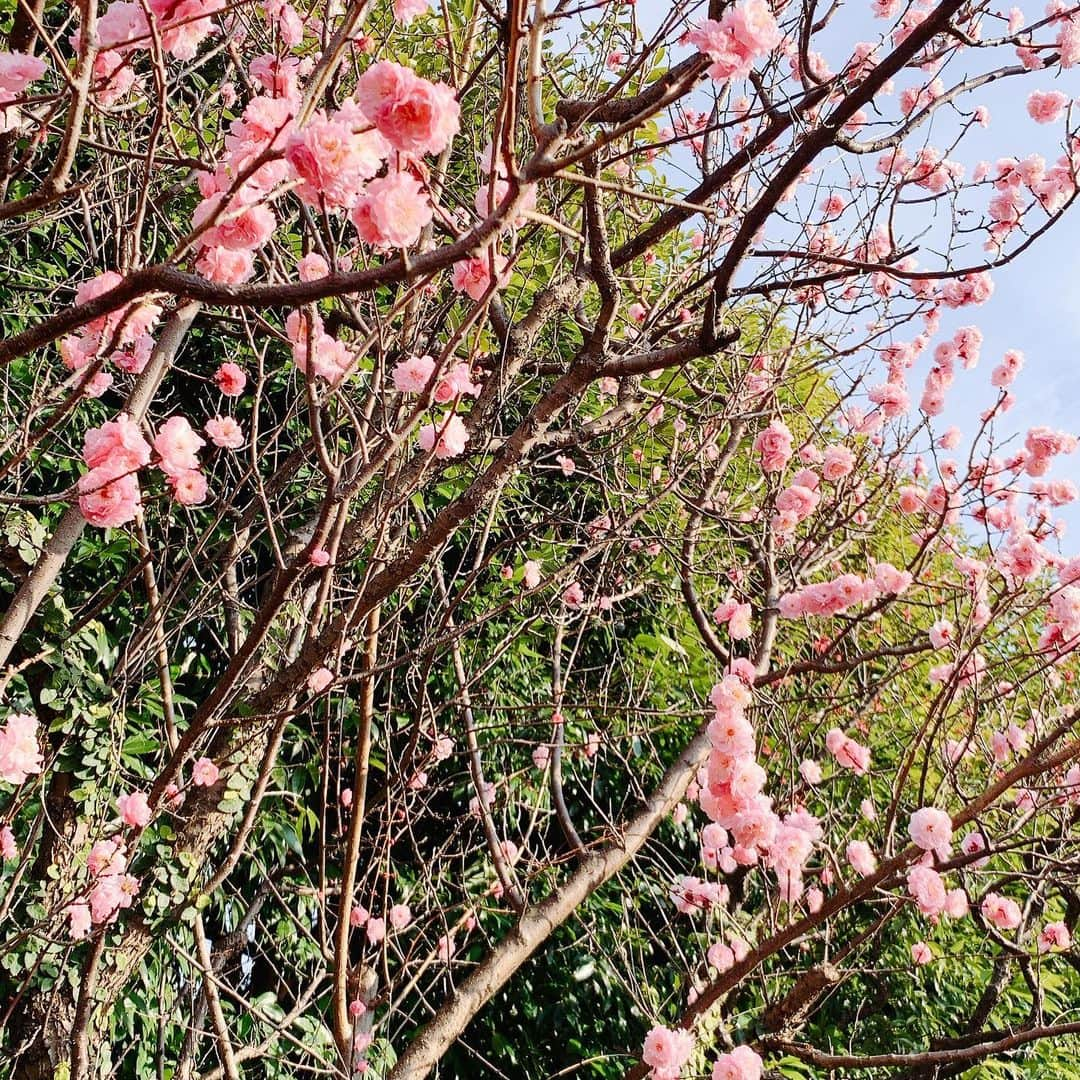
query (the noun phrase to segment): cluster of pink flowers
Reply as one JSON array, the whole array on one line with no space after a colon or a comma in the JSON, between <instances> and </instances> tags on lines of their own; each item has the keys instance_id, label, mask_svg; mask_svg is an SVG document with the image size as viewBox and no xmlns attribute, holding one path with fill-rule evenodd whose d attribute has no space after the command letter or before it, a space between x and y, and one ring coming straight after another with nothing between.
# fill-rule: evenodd
<instances>
[{"instance_id":1,"label":"cluster of pink flowers","mask_svg":"<svg viewBox=\"0 0 1080 1080\"><path fill-rule=\"evenodd\" d=\"M299 130L293 131L286 142L285 157L300 182L296 192L302 200L312 206L332 209L353 207L358 200L366 182L377 175L390 151L389 145L379 132L371 129L354 103L347 104L331 115L319 111Z\"/></svg>"},{"instance_id":2,"label":"cluster of pink flowers","mask_svg":"<svg viewBox=\"0 0 1080 1080\"><path fill-rule=\"evenodd\" d=\"M833 615L841 613L854 605L871 601L877 598L879 591L873 580L867 580L854 573L845 573L830 581L805 585L782 595L778 603L780 614L786 618L795 618L807 615Z\"/></svg>"},{"instance_id":3,"label":"cluster of pink flowers","mask_svg":"<svg viewBox=\"0 0 1080 1080\"><path fill-rule=\"evenodd\" d=\"M707 729L712 749L698 786L698 801L712 823L702 831L702 855L706 865L729 873L739 865L752 865L761 860L775 873L784 899L794 903L803 893L803 869L822 831L816 818L800 808L781 819L773 809L772 800L763 792L767 774L756 760L754 731L745 713L751 701L752 665L741 660L738 674L727 674L713 689L709 698L716 712Z\"/></svg>"},{"instance_id":4,"label":"cluster of pink flowers","mask_svg":"<svg viewBox=\"0 0 1080 1080\"><path fill-rule=\"evenodd\" d=\"M65 367L74 372L81 371L97 359L103 358L127 374L140 374L151 356L154 342L151 333L160 316L161 306L154 303L144 301L134 305L125 305L90 321L77 334L65 336L58 345ZM123 283L123 277L117 273L108 271L80 284L76 292L76 304L80 305L96 299ZM112 375L100 369L83 387L90 396L99 396L112 384Z\"/></svg>"},{"instance_id":5,"label":"cluster of pink flowers","mask_svg":"<svg viewBox=\"0 0 1080 1080\"><path fill-rule=\"evenodd\" d=\"M21 784L30 776L39 774L43 767L43 759L37 738L38 723L35 717L27 714L14 713L9 715L0 729L0 779L15 786Z\"/></svg>"},{"instance_id":6,"label":"cluster of pink flowers","mask_svg":"<svg viewBox=\"0 0 1080 1080\"><path fill-rule=\"evenodd\" d=\"M419 444L425 452L434 452L435 458L444 459L453 458L463 453L470 436L463 418L455 411L449 411L430 424L422 425L419 431ZM435 378L436 362L431 356L412 356L398 363L393 370L392 378L395 389L403 393L422 393ZM434 387L433 398L439 405L458 401L465 396L479 396L482 386L473 381L468 364L456 363L441 375Z\"/></svg>"},{"instance_id":7,"label":"cluster of pink flowers","mask_svg":"<svg viewBox=\"0 0 1080 1080\"><path fill-rule=\"evenodd\" d=\"M397 364L391 374L395 389L404 393L419 393L425 390L434 377L436 366L434 358L426 355L409 357ZM473 382L469 365L462 363L455 363L443 374L435 385L433 400L440 404L445 404L464 396L478 396L482 388L480 384Z\"/></svg>"},{"instance_id":8,"label":"cluster of pink flowers","mask_svg":"<svg viewBox=\"0 0 1080 1080\"><path fill-rule=\"evenodd\" d=\"M150 50L153 38L146 10L141 4L127 0L116 0L102 14L97 25L97 36L100 47L93 66L94 91L100 104L108 106L123 98L137 81L131 54ZM214 0L149 0L148 7L153 14L163 50L178 60L192 60L203 40L220 29L212 19L224 6ZM81 28L71 36L71 45L77 51L81 50Z\"/></svg>"},{"instance_id":9,"label":"cluster of pink flowers","mask_svg":"<svg viewBox=\"0 0 1080 1080\"><path fill-rule=\"evenodd\" d=\"M684 875L671 890L669 895L676 909L682 914L691 915L712 910L727 903L729 896L729 889L721 883L706 881L693 875Z\"/></svg>"},{"instance_id":10,"label":"cluster of pink flowers","mask_svg":"<svg viewBox=\"0 0 1080 1080\"><path fill-rule=\"evenodd\" d=\"M363 114L395 150L414 157L442 153L460 127L460 108L451 87L423 79L409 68L389 61L380 61L365 71L358 81L355 98Z\"/></svg>"},{"instance_id":11,"label":"cluster of pink flowers","mask_svg":"<svg viewBox=\"0 0 1080 1080\"><path fill-rule=\"evenodd\" d=\"M948 890L941 875L927 860L932 859L932 854L928 853L924 860L914 865L909 869L907 877L907 890L915 902L921 914L935 921L944 915L950 918L960 918L967 914L968 904L964 890L959 888Z\"/></svg>"},{"instance_id":12,"label":"cluster of pink flowers","mask_svg":"<svg viewBox=\"0 0 1080 1080\"><path fill-rule=\"evenodd\" d=\"M694 1048L694 1037L690 1031L669 1029L662 1026L655 1026L647 1034L642 1053L642 1061L649 1067L652 1080L678 1080L682 1070L689 1060ZM729 1052L718 1055L711 1074L712 1080L761 1080L763 1073L763 1062L760 1056L748 1046L739 1046Z\"/></svg>"},{"instance_id":13,"label":"cluster of pink flowers","mask_svg":"<svg viewBox=\"0 0 1080 1080\"><path fill-rule=\"evenodd\" d=\"M778 48L782 40L782 34L766 0L744 0L741 4L728 8L720 20L706 19L701 25L686 36L686 42L708 56L712 63L708 70L709 76L718 82L747 77L758 59Z\"/></svg>"},{"instance_id":14,"label":"cluster of pink flowers","mask_svg":"<svg viewBox=\"0 0 1080 1080\"><path fill-rule=\"evenodd\" d=\"M139 893L140 880L127 872L127 857L123 843L116 838L96 842L86 861L93 880L86 899L71 903L65 909L72 938L78 940L87 937L93 925L107 925L115 920L120 910L129 908Z\"/></svg>"},{"instance_id":15,"label":"cluster of pink flowers","mask_svg":"<svg viewBox=\"0 0 1080 1080\"><path fill-rule=\"evenodd\" d=\"M137 476L138 470L150 464L152 453L137 424L124 414L86 433L83 459L90 470L79 479L79 507L87 521L98 527L115 527L133 520L142 504ZM174 497L181 505L196 505L206 499L207 481L199 466L197 451L206 444L184 417L174 416L163 424L153 442L158 466L166 476Z\"/></svg>"},{"instance_id":16,"label":"cluster of pink flowers","mask_svg":"<svg viewBox=\"0 0 1080 1080\"><path fill-rule=\"evenodd\" d=\"M793 439L791 431L783 421L775 419L757 435L753 444L753 449L759 456L762 469L766 472L778 472L783 470L793 454Z\"/></svg>"},{"instance_id":17,"label":"cluster of pink flowers","mask_svg":"<svg viewBox=\"0 0 1080 1080\"><path fill-rule=\"evenodd\" d=\"M253 254L270 240L276 226L274 211L263 203L276 188L294 175L284 152L292 131L296 103L292 98L257 95L250 100L240 117L231 123L225 139L226 157L213 172L200 172L198 180L202 201L196 206L192 220L201 250L196 268L210 280L226 283L240 283L251 277L254 271Z\"/></svg>"}]
</instances>

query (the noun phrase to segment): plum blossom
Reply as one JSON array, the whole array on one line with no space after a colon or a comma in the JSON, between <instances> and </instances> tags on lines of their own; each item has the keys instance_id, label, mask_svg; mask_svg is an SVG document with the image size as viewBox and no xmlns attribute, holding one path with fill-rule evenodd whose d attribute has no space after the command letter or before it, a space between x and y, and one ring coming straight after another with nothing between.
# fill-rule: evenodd
<instances>
[{"instance_id":1,"label":"plum blossom","mask_svg":"<svg viewBox=\"0 0 1080 1080\"><path fill-rule=\"evenodd\" d=\"M238 449L244 445L245 439L241 426L232 417L214 417L206 423L206 431L214 445L228 449Z\"/></svg>"},{"instance_id":2,"label":"plum blossom","mask_svg":"<svg viewBox=\"0 0 1080 1080\"><path fill-rule=\"evenodd\" d=\"M458 131L460 109L452 88L442 83L433 83L419 76L409 68L386 60L373 64L358 80L355 97L365 116L395 149L416 156L441 152Z\"/></svg>"},{"instance_id":3,"label":"plum blossom","mask_svg":"<svg viewBox=\"0 0 1080 1080\"><path fill-rule=\"evenodd\" d=\"M985 896L980 906L980 910L985 920L1000 930L1007 931L1012 930L1019 926L1022 917L1021 910L1016 901L992 892Z\"/></svg>"},{"instance_id":4,"label":"plum blossom","mask_svg":"<svg viewBox=\"0 0 1080 1080\"><path fill-rule=\"evenodd\" d=\"M1055 91L1032 91L1027 100L1027 110L1030 117L1037 123L1044 124L1057 122L1069 101L1068 96L1062 92Z\"/></svg>"},{"instance_id":5,"label":"plum blossom","mask_svg":"<svg viewBox=\"0 0 1080 1080\"><path fill-rule=\"evenodd\" d=\"M709 57L712 63L707 73L716 81L747 77L757 60L778 47L783 37L766 0L744 0L744 2L727 10L719 21L707 19L696 29L687 35L687 41Z\"/></svg>"},{"instance_id":6,"label":"plum blossom","mask_svg":"<svg viewBox=\"0 0 1080 1080\"><path fill-rule=\"evenodd\" d=\"M146 826L151 819L151 811L145 793L138 791L121 795L117 800L117 805L122 821L128 826L142 828Z\"/></svg>"},{"instance_id":7,"label":"plum blossom","mask_svg":"<svg viewBox=\"0 0 1080 1080\"><path fill-rule=\"evenodd\" d=\"M394 172L370 182L352 212L352 219L362 240L378 249L408 248L418 240L425 226L432 220L433 208L421 183L411 174L404 172Z\"/></svg>"},{"instance_id":8,"label":"plum blossom","mask_svg":"<svg viewBox=\"0 0 1080 1080\"><path fill-rule=\"evenodd\" d=\"M198 469L199 463L197 455L198 450L205 445L205 441L195 431L183 416L173 416L162 425L152 444L159 457L159 466L168 476L176 476L189 471Z\"/></svg>"},{"instance_id":9,"label":"plum blossom","mask_svg":"<svg viewBox=\"0 0 1080 1080\"><path fill-rule=\"evenodd\" d=\"M779 420L774 420L756 436L753 446L754 451L759 455L762 469L767 472L775 472L783 470L792 455L793 436L786 424Z\"/></svg>"},{"instance_id":10,"label":"plum blossom","mask_svg":"<svg viewBox=\"0 0 1080 1080\"><path fill-rule=\"evenodd\" d=\"M653 1080L676 1080L682 1068L689 1059L694 1047L694 1038L691 1032L683 1030L673 1030L657 1025L650 1030L646 1037L642 1053L642 1061L650 1067Z\"/></svg>"},{"instance_id":11,"label":"plum blossom","mask_svg":"<svg viewBox=\"0 0 1080 1080\"><path fill-rule=\"evenodd\" d=\"M739 1046L730 1052L720 1055L713 1067L711 1080L761 1080L763 1073L763 1061L757 1053L747 1046Z\"/></svg>"},{"instance_id":12,"label":"plum blossom","mask_svg":"<svg viewBox=\"0 0 1080 1080\"><path fill-rule=\"evenodd\" d=\"M947 858L952 844L952 822L948 814L934 807L922 807L912 815L909 825L909 834L915 845L924 850L934 852L942 859Z\"/></svg>"},{"instance_id":13,"label":"plum blossom","mask_svg":"<svg viewBox=\"0 0 1080 1080\"><path fill-rule=\"evenodd\" d=\"M20 785L30 776L39 774L43 767L43 760L38 741L38 720L29 714L12 713L0 728L0 778L8 784Z\"/></svg>"},{"instance_id":14,"label":"plum blossom","mask_svg":"<svg viewBox=\"0 0 1080 1080\"><path fill-rule=\"evenodd\" d=\"M443 460L460 456L464 451L470 436L462 418L455 413L445 415L434 424L423 425L419 430L419 446L426 452L433 452L437 459Z\"/></svg>"},{"instance_id":15,"label":"plum blossom","mask_svg":"<svg viewBox=\"0 0 1080 1080\"><path fill-rule=\"evenodd\" d=\"M20 52L8 52L0 51L0 105L8 103L21 96L29 84L41 78L47 69L47 65L41 58Z\"/></svg>"},{"instance_id":16,"label":"plum blossom","mask_svg":"<svg viewBox=\"0 0 1080 1080\"><path fill-rule=\"evenodd\" d=\"M1043 953L1068 949L1071 944L1071 935L1065 923L1061 921L1047 923L1039 934L1038 943L1038 952Z\"/></svg>"},{"instance_id":17,"label":"plum blossom","mask_svg":"<svg viewBox=\"0 0 1080 1080\"><path fill-rule=\"evenodd\" d=\"M192 782L195 786L212 787L217 783L220 776L220 769L212 760L206 757L201 757L194 762L192 773Z\"/></svg>"}]
</instances>

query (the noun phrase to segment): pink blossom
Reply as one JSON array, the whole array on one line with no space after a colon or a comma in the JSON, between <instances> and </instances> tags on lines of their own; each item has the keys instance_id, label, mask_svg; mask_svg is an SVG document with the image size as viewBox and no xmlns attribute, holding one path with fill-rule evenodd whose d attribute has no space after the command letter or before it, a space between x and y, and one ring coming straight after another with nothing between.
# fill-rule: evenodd
<instances>
[{"instance_id":1,"label":"pink blossom","mask_svg":"<svg viewBox=\"0 0 1080 1080\"><path fill-rule=\"evenodd\" d=\"M822 467L822 476L828 481L833 483L850 474L854 466L854 454L847 446L835 445L826 448L823 458Z\"/></svg>"},{"instance_id":2,"label":"pink blossom","mask_svg":"<svg viewBox=\"0 0 1080 1080\"><path fill-rule=\"evenodd\" d=\"M539 563L533 560L528 560L523 565L522 582L525 588L531 590L537 588L541 580L541 568Z\"/></svg>"},{"instance_id":3,"label":"pink blossom","mask_svg":"<svg viewBox=\"0 0 1080 1080\"><path fill-rule=\"evenodd\" d=\"M496 284L501 277L506 261L501 255L485 253L479 256L464 259L454 264L452 278L453 287L456 291L465 293L475 301L481 300L492 285L491 261L494 257L497 275Z\"/></svg>"},{"instance_id":4,"label":"pink blossom","mask_svg":"<svg viewBox=\"0 0 1080 1080\"><path fill-rule=\"evenodd\" d=\"M947 858L952 842L952 822L948 814L934 807L922 807L912 815L909 825L909 834L915 845L925 851L933 851L942 859Z\"/></svg>"},{"instance_id":5,"label":"pink blossom","mask_svg":"<svg viewBox=\"0 0 1080 1080\"><path fill-rule=\"evenodd\" d=\"M416 17L424 15L430 10L428 0L394 0L394 16L397 21L407 25Z\"/></svg>"},{"instance_id":6,"label":"pink blossom","mask_svg":"<svg viewBox=\"0 0 1080 1080\"><path fill-rule=\"evenodd\" d=\"M394 368L392 374L393 383L396 390L403 393L419 393L423 391L431 380L436 368L436 361L430 356L411 356L399 362Z\"/></svg>"},{"instance_id":7,"label":"pink blossom","mask_svg":"<svg viewBox=\"0 0 1080 1080\"><path fill-rule=\"evenodd\" d=\"M299 260L297 266L299 275L302 281L311 281L321 279L329 274L330 268L325 258L317 252L310 252Z\"/></svg>"},{"instance_id":8,"label":"pink blossom","mask_svg":"<svg viewBox=\"0 0 1080 1080\"><path fill-rule=\"evenodd\" d=\"M105 470L100 475L114 478L133 472L146 465L150 459L150 448L136 424L125 414L120 414L115 421L106 422L101 427L88 430L84 438L83 460L91 470Z\"/></svg>"},{"instance_id":9,"label":"pink blossom","mask_svg":"<svg viewBox=\"0 0 1080 1080\"><path fill-rule=\"evenodd\" d=\"M301 180L297 193L304 202L316 207L336 208L353 206L360 196L365 182L377 174L390 149L384 139L376 132L354 133L355 122L345 109L333 115L317 111L301 130L293 132L286 145L285 156L297 177Z\"/></svg>"},{"instance_id":10,"label":"pink blossom","mask_svg":"<svg viewBox=\"0 0 1080 1080\"><path fill-rule=\"evenodd\" d=\"M265 245L274 232L277 222L273 211L265 205L240 203L226 206L220 197L214 196L198 203L192 216L192 224L195 229L201 229L199 240L204 247L211 248L220 247L236 252L251 252Z\"/></svg>"},{"instance_id":11,"label":"pink blossom","mask_svg":"<svg viewBox=\"0 0 1080 1080\"><path fill-rule=\"evenodd\" d=\"M920 864L910 867L907 878L908 893L914 898L921 913L929 917L935 917L945 911L948 895L941 875L931 867Z\"/></svg>"},{"instance_id":12,"label":"pink blossom","mask_svg":"<svg viewBox=\"0 0 1080 1080\"><path fill-rule=\"evenodd\" d=\"M841 730L833 727L826 735L826 747L840 766L852 770L858 775L863 775L868 771L871 758L869 749L848 736Z\"/></svg>"},{"instance_id":13,"label":"pink blossom","mask_svg":"<svg viewBox=\"0 0 1080 1080\"><path fill-rule=\"evenodd\" d=\"M73 940L82 940L88 935L92 926L91 910L88 904L84 902L77 902L65 907L63 913L69 919L69 934Z\"/></svg>"},{"instance_id":14,"label":"pink blossom","mask_svg":"<svg viewBox=\"0 0 1080 1080\"><path fill-rule=\"evenodd\" d=\"M78 480L79 497L78 504L83 517L92 525L103 528L120 526L134 519L139 509L141 497L137 480L133 475L124 475L112 480L109 468L92 469Z\"/></svg>"},{"instance_id":15,"label":"pink blossom","mask_svg":"<svg viewBox=\"0 0 1080 1080\"><path fill-rule=\"evenodd\" d=\"M968 912L968 903L966 894L962 888L958 888L948 891L946 897L944 914L953 919L963 918Z\"/></svg>"},{"instance_id":16,"label":"pink blossom","mask_svg":"<svg viewBox=\"0 0 1080 1080\"><path fill-rule=\"evenodd\" d=\"M412 919L412 915L410 907L406 904L398 904L393 906L389 909L388 918L390 924L394 929L401 930L408 926Z\"/></svg>"},{"instance_id":17,"label":"pink blossom","mask_svg":"<svg viewBox=\"0 0 1080 1080\"><path fill-rule=\"evenodd\" d=\"M442 152L458 130L460 109L452 88L442 83L431 83L407 67L385 60L372 65L358 80L355 97L365 115L395 149L416 156Z\"/></svg>"},{"instance_id":18,"label":"pink blossom","mask_svg":"<svg viewBox=\"0 0 1080 1080\"><path fill-rule=\"evenodd\" d=\"M692 1033L684 1030L673 1030L657 1025L650 1030L646 1037L642 1053L642 1061L651 1068L653 1080L675 1080L693 1052L694 1040Z\"/></svg>"},{"instance_id":19,"label":"pink blossom","mask_svg":"<svg viewBox=\"0 0 1080 1080\"><path fill-rule=\"evenodd\" d=\"M43 767L43 759L38 742L38 720L29 714L12 713L8 716L4 725L0 727L0 778L12 785L22 784L29 776L39 774Z\"/></svg>"},{"instance_id":20,"label":"pink blossom","mask_svg":"<svg viewBox=\"0 0 1080 1080\"><path fill-rule=\"evenodd\" d=\"M456 363L450 367L437 384L434 395L434 399L437 403L444 404L462 395L479 396L482 388L480 384L472 381L469 366L463 363Z\"/></svg>"},{"instance_id":21,"label":"pink blossom","mask_svg":"<svg viewBox=\"0 0 1080 1080\"><path fill-rule=\"evenodd\" d=\"M997 928L1004 931L1012 930L1019 926L1022 916L1021 909L1015 900L992 892L987 894L982 903L980 909L983 916L987 921Z\"/></svg>"},{"instance_id":22,"label":"pink blossom","mask_svg":"<svg viewBox=\"0 0 1080 1080\"><path fill-rule=\"evenodd\" d=\"M563 603L570 608L578 608L583 604L585 597L584 590L579 582L573 581L562 594Z\"/></svg>"},{"instance_id":23,"label":"pink blossom","mask_svg":"<svg viewBox=\"0 0 1080 1080\"><path fill-rule=\"evenodd\" d=\"M93 846L89 854L87 861L88 868L95 877L105 873L117 874L125 872L127 865L127 861L123 842L119 838L114 837L104 840L97 841Z\"/></svg>"},{"instance_id":24,"label":"pink blossom","mask_svg":"<svg viewBox=\"0 0 1080 1080\"><path fill-rule=\"evenodd\" d=\"M195 786L212 787L217 783L220 776L219 767L210 759L206 757L201 757L195 761L192 771L192 781Z\"/></svg>"},{"instance_id":25,"label":"pink blossom","mask_svg":"<svg viewBox=\"0 0 1080 1080\"><path fill-rule=\"evenodd\" d=\"M1060 921L1045 924L1039 935L1038 942L1038 952L1043 953L1067 949L1071 946L1071 935L1065 923Z\"/></svg>"},{"instance_id":26,"label":"pink blossom","mask_svg":"<svg viewBox=\"0 0 1080 1080\"><path fill-rule=\"evenodd\" d=\"M197 506L206 500L208 485L205 475L197 469L186 469L168 476L168 482L175 500L180 504L186 506Z\"/></svg>"},{"instance_id":27,"label":"pink blossom","mask_svg":"<svg viewBox=\"0 0 1080 1080\"><path fill-rule=\"evenodd\" d=\"M193 429L187 419L181 416L173 416L163 424L153 442L153 446L159 456L159 467L168 475L173 476L199 468L197 452L206 443Z\"/></svg>"},{"instance_id":28,"label":"pink blossom","mask_svg":"<svg viewBox=\"0 0 1080 1080\"><path fill-rule=\"evenodd\" d=\"M886 417L893 418L900 416L907 412L910 406L910 400L907 392L902 385L895 383L885 383L871 389L868 394L869 400L879 406Z\"/></svg>"},{"instance_id":29,"label":"pink blossom","mask_svg":"<svg viewBox=\"0 0 1080 1080\"><path fill-rule=\"evenodd\" d=\"M378 944L385 938L386 928L386 920L380 917L372 917L367 920L366 927L366 934L368 941L372 944Z\"/></svg>"},{"instance_id":30,"label":"pink blossom","mask_svg":"<svg viewBox=\"0 0 1080 1080\"><path fill-rule=\"evenodd\" d=\"M1037 123L1044 124L1056 122L1060 117L1069 102L1068 96L1062 92L1055 91L1032 91L1027 100L1027 110L1030 117Z\"/></svg>"},{"instance_id":31,"label":"pink blossom","mask_svg":"<svg viewBox=\"0 0 1080 1080\"><path fill-rule=\"evenodd\" d=\"M707 962L720 973L729 970L736 962L734 953L728 945L722 942L714 942L708 949L706 954Z\"/></svg>"},{"instance_id":32,"label":"pink blossom","mask_svg":"<svg viewBox=\"0 0 1080 1080\"><path fill-rule=\"evenodd\" d=\"M763 1073L763 1062L759 1055L748 1046L738 1046L733 1051L720 1055L713 1067L712 1080L761 1080Z\"/></svg>"},{"instance_id":33,"label":"pink blossom","mask_svg":"<svg viewBox=\"0 0 1080 1080\"><path fill-rule=\"evenodd\" d=\"M453 458L463 453L470 436L462 418L456 414L446 414L434 424L423 425L419 430L419 446L426 452L433 452L436 458L442 460Z\"/></svg>"},{"instance_id":34,"label":"pink blossom","mask_svg":"<svg viewBox=\"0 0 1080 1080\"><path fill-rule=\"evenodd\" d=\"M881 593L885 595L901 595L911 586L913 578L909 572L899 570L887 562L880 562L875 565L874 572L874 581Z\"/></svg>"},{"instance_id":35,"label":"pink blossom","mask_svg":"<svg viewBox=\"0 0 1080 1080\"><path fill-rule=\"evenodd\" d=\"M803 780L808 784L815 785L821 782L823 778L822 770L817 762L811 759L806 759L799 764L799 772Z\"/></svg>"},{"instance_id":36,"label":"pink blossom","mask_svg":"<svg viewBox=\"0 0 1080 1080\"><path fill-rule=\"evenodd\" d=\"M196 262L196 269L210 281L225 284L240 284L250 279L254 273L254 261L250 250L235 250L222 246L208 246L203 248Z\"/></svg>"},{"instance_id":37,"label":"pink blossom","mask_svg":"<svg viewBox=\"0 0 1080 1080\"><path fill-rule=\"evenodd\" d=\"M933 958L933 954L929 946L924 941L919 941L912 945L910 953L913 963L919 966L925 965L931 962Z\"/></svg>"},{"instance_id":38,"label":"pink blossom","mask_svg":"<svg viewBox=\"0 0 1080 1080\"><path fill-rule=\"evenodd\" d=\"M311 693L315 694L319 694L326 690L331 684L334 678L333 673L329 668L322 666L313 671L309 676L307 680L307 686Z\"/></svg>"},{"instance_id":39,"label":"pink blossom","mask_svg":"<svg viewBox=\"0 0 1080 1080\"><path fill-rule=\"evenodd\" d=\"M5 825L0 828L0 858L7 860L12 860L17 859L19 854L18 847L14 834L9 826Z\"/></svg>"},{"instance_id":40,"label":"pink blossom","mask_svg":"<svg viewBox=\"0 0 1080 1080\"><path fill-rule=\"evenodd\" d=\"M41 58L20 52L0 52L0 105L12 101L21 96L29 84L41 78L48 67Z\"/></svg>"},{"instance_id":41,"label":"pink blossom","mask_svg":"<svg viewBox=\"0 0 1080 1080\"><path fill-rule=\"evenodd\" d=\"M864 841L856 840L848 844L846 851L846 857L849 864L857 873L864 877L869 876L877 869L877 861L868 844Z\"/></svg>"},{"instance_id":42,"label":"pink blossom","mask_svg":"<svg viewBox=\"0 0 1080 1080\"><path fill-rule=\"evenodd\" d=\"M721 81L748 76L756 60L779 46L783 37L768 5L764 0L744 0L743 4L728 9L719 22L709 18L687 36L687 41L709 57L713 62L708 71L711 78Z\"/></svg>"},{"instance_id":43,"label":"pink blossom","mask_svg":"<svg viewBox=\"0 0 1080 1080\"><path fill-rule=\"evenodd\" d=\"M955 638L955 631L953 625L947 620L937 620L931 627L929 633L929 638L932 645L935 649L941 649L953 643Z\"/></svg>"},{"instance_id":44,"label":"pink blossom","mask_svg":"<svg viewBox=\"0 0 1080 1080\"><path fill-rule=\"evenodd\" d=\"M244 445L245 439L241 426L232 417L215 417L207 422L206 431L214 445L228 449L238 449Z\"/></svg>"},{"instance_id":45,"label":"pink blossom","mask_svg":"<svg viewBox=\"0 0 1080 1080\"><path fill-rule=\"evenodd\" d=\"M963 275L947 282L942 291L942 299L947 307L958 308L971 304L980 305L988 299L993 292L994 287L988 271L982 271Z\"/></svg>"},{"instance_id":46,"label":"pink blossom","mask_svg":"<svg viewBox=\"0 0 1080 1080\"><path fill-rule=\"evenodd\" d=\"M393 172L384 177L371 181L352 211L352 219L363 241L379 249L406 248L418 241L423 229L432 219L433 209L420 181L407 172Z\"/></svg>"},{"instance_id":47,"label":"pink blossom","mask_svg":"<svg viewBox=\"0 0 1080 1080\"><path fill-rule=\"evenodd\" d=\"M143 828L150 822L152 816L147 797L143 792L136 791L119 796L116 803L122 820L128 826Z\"/></svg>"},{"instance_id":48,"label":"pink blossom","mask_svg":"<svg viewBox=\"0 0 1080 1080\"><path fill-rule=\"evenodd\" d=\"M119 911L130 907L139 890L139 880L128 874L109 874L98 879L91 890L89 896L90 912L93 922L98 924L112 922L116 917Z\"/></svg>"},{"instance_id":49,"label":"pink blossom","mask_svg":"<svg viewBox=\"0 0 1080 1080\"><path fill-rule=\"evenodd\" d=\"M792 456L792 435L786 424L779 420L773 420L768 427L760 432L754 440L753 449L760 457L762 469L767 472L777 472L783 469Z\"/></svg>"},{"instance_id":50,"label":"pink blossom","mask_svg":"<svg viewBox=\"0 0 1080 1080\"><path fill-rule=\"evenodd\" d=\"M309 552L308 560L310 565L318 568L327 566L331 559L330 553L325 549L321 547L316 547Z\"/></svg>"}]
</instances>

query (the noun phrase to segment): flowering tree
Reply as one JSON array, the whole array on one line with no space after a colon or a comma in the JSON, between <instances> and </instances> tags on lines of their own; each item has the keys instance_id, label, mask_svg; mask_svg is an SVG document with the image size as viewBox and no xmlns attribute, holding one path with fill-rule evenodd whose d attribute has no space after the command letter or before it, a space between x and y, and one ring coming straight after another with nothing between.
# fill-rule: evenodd
<instances>
[{"instance_id":1,"label":"flowering tree","mask_svg":"<svg viewBox=\"0 0 1080 1080\"><path fill-rule=\"evenodd\" d=\"M1040 427L1008 446L1016 351L984 360L972 312L993 294L993 269L1032 251L1075 199L1080 150L1065 84L1080 59L1080 10L1055 0L1041 17L967 0L876 0L869 12L760 0L673 6L646 30L632 5L604 4L322 4L80 0L77 9L22 0L7 13L0 79L4 297L3 553L9 581L0 630L1 1053L16 1077L446 1076L563 1074L752 1080L764 1074L954 1076L997 1056L1068 1076L1080 960L1070 942L1080 911L1080 743L1071 688L1080 629L1080 562L1062 554L1055 512L1077 495L1051 468L1076 438ZM979 94L1004 80L1024 96L1034 137L1060 128L1056 161L1013 145L991 164L966 149L993 121ZM966 435L941 419L957 375L986 411ZM573 1031L544 1005L577 1002Z\"/></svg>"}]
</instances>

